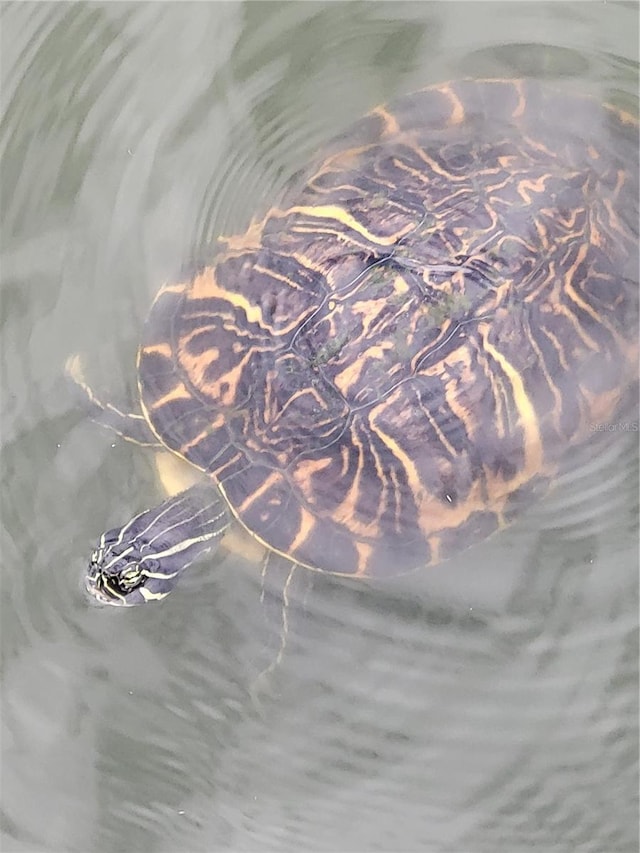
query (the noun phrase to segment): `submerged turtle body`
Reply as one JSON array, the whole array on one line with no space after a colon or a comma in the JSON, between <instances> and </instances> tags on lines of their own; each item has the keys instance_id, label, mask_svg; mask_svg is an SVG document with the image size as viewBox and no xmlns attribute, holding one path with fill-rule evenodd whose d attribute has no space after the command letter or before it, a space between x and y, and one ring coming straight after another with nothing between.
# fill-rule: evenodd
<instances>
[{"instance_id":1,"label":"submerged turtle body","mask_svg":"<svg viewBox=\"0 0 640 853\"><path fill-rule=\"evenodd\" d=\"M612 420L633 391L637 377L638 235L638 125L627 112L532 82L491 80L437 85L374 110L328 148L310 178L242 236L224 239L214 264L182 282L164 286L154 302L138 355L141 415L99 406L121 420L120 432L138 435L148 422L156 440L210 476L204 483L102 536L90 562L86 586L100 601L129 605L165 597L185 567L216 540L229 523L228 509L269 550L264 567L302 566L348 576L390 576L442 561L503 527L549 483L567 450L584 442L596 425Z\"/></svg>"},{"instance_id":2,"label":"submerged turtle body","mask_svg":"<svg viewBox=\"0 0 640 853\"><path fill-rule=\"evenodd\" d=\"M311 568L355 576L395 574L436 562L490 535L546 485L565 449L585 440L593 425L611 418L637 368L637 125L628 113L523 81L471 81L433 87L375 110L335 143L304 187L240 237L227 239L216 262L187 281L165 287L154 303L138 358L142 408L160 442L212 476L241 524L269 548Z\"/></svg>"}]
</instances>

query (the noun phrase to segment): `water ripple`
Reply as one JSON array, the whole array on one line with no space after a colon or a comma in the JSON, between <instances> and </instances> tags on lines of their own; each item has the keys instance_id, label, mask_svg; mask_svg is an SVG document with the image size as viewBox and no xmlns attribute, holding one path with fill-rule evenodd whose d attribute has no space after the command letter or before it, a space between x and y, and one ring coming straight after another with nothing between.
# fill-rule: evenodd
<instances>
[{"instance_id":1,"label":"water ripple","mask_svg":"<svg viewBox=\"0 0 640 853\"><path fill-rule=\"evenodd\" d=\"M187 262L210 258L219 235L240 230L278 201L297 171L315 158L324 141L374 104L438 79L527 68L545 77L598 77L597 90L634 98L637 82L636 46L620 56L625 33L637 33L637 11L629 6L592 4L542 15L526 4L495 17L483 5L435 4L12 4L3 7L3 110L0 145L3 162L2 351L4 401L2 447L4 832L22 849L199 851L234 850L414 850L459 853L542 850L620 853L637 847L637 615L638 453L634 435L605 437L599 449L571 459L553 492L513 528L440 569L377 587L320 578L260 706L250 693L254 660L262 654L258 572L229 552L194 570L163 607L116 613L87 608L77 582L92 536L159 498L152 455L117 440L88 423L60 376L70 352L83 352L89 377L100 394L125 405L135 399L134 355L151 296ZM550 49L571 28L571 45Z\"/></svg>"}]
</instances>

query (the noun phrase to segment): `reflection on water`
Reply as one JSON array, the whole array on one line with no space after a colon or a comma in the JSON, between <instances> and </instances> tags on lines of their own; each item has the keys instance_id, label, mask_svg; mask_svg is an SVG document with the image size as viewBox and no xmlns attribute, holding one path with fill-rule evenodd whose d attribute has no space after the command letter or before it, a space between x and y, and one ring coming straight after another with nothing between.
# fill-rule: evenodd
<instances>
[{"instance_id":1,"label":"reflection on water","mask_svg":"<svg viewBox=\"0 0 640 853\"><path fill-rule=\"evenodd\" d=\"M78 581L85 553L99 531L159 499L153 455L113 438L88 422L59 375L69 353L82 351L92 384L118 403L133 397L136 340L153 292L185 264L206 254L217 235L242 228L268 207L324 140L376 103L434 81L464 76L529 74L580 85L591 93L629 106L637 89L637 8L610 4L192 4L14 5L4 9L2 153L5 220L2 255L3 383L3 770L4 850L284 850L585 851L623 853L637 849L637 436L611 433L570 467L553 494L511 530L439 569L390 585L360 585L319 577L298 634L259 707L247 692L260 639L259 579L254 567L228 552L192 571L164 606L117 613L87 608Z\"/></svg>"}]
</instances>

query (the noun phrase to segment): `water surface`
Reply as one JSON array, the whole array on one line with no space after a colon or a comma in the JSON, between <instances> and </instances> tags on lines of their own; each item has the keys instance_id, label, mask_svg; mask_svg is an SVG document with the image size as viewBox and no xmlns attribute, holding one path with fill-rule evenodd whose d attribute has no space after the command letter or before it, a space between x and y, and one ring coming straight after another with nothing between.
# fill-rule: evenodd
<instances>
[{"instance_id":1,"label":"water surface","mask_svg":"<svg viewBox=\"0 0 640 853\"><path fill-rule=\"evenodd\" d=\"M323 578L315 585L304 632L286 653L266 701L257 707L249 691L261 638L258 576L253 565L227 550L191 573L164 605L127 611L89 608L78 583L86 557L99 532L162 498L153 455L93 426L61 377L67 357L81 352L88 377L102 396L124 405L135 398L134 359L140 328L158 285L210 251L216 236L241 229L267 208L324 141L378 102L433 82L465 76L534 76L570 85L637 111L638 9L634 4L427 3L5 4L2 41L2 446L3 849L9 851L371 851L625 853L638 849L637 437L615 429L565 477L556 492L509 531L441 569L378 588Z\"/></svg>"}]
</instances>

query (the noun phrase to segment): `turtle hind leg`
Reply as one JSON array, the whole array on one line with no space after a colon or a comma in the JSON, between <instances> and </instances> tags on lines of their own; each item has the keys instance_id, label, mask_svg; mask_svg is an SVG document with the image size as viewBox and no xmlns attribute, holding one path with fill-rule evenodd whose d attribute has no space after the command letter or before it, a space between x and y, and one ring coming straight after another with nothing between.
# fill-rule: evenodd
<instances>
[{"instance_id":1,"label":"turtle hind leg","mask_svg":"<svg viewBox=\"0 0 640 853\"><path fill-rule=\"evenodd\" d=\"M73 355L66 361L65 372L67 376L73 383L76 389L81 392L84 404L88 403L90 416L93 421L102 426L115 432L123 438L136 444L144 446L159 448L163 447L152 431L146 419L142 413L126 412L119 409L111 403L105 403L97 397L85 379L79 355Z\"/></svg>"}]
</instances>

